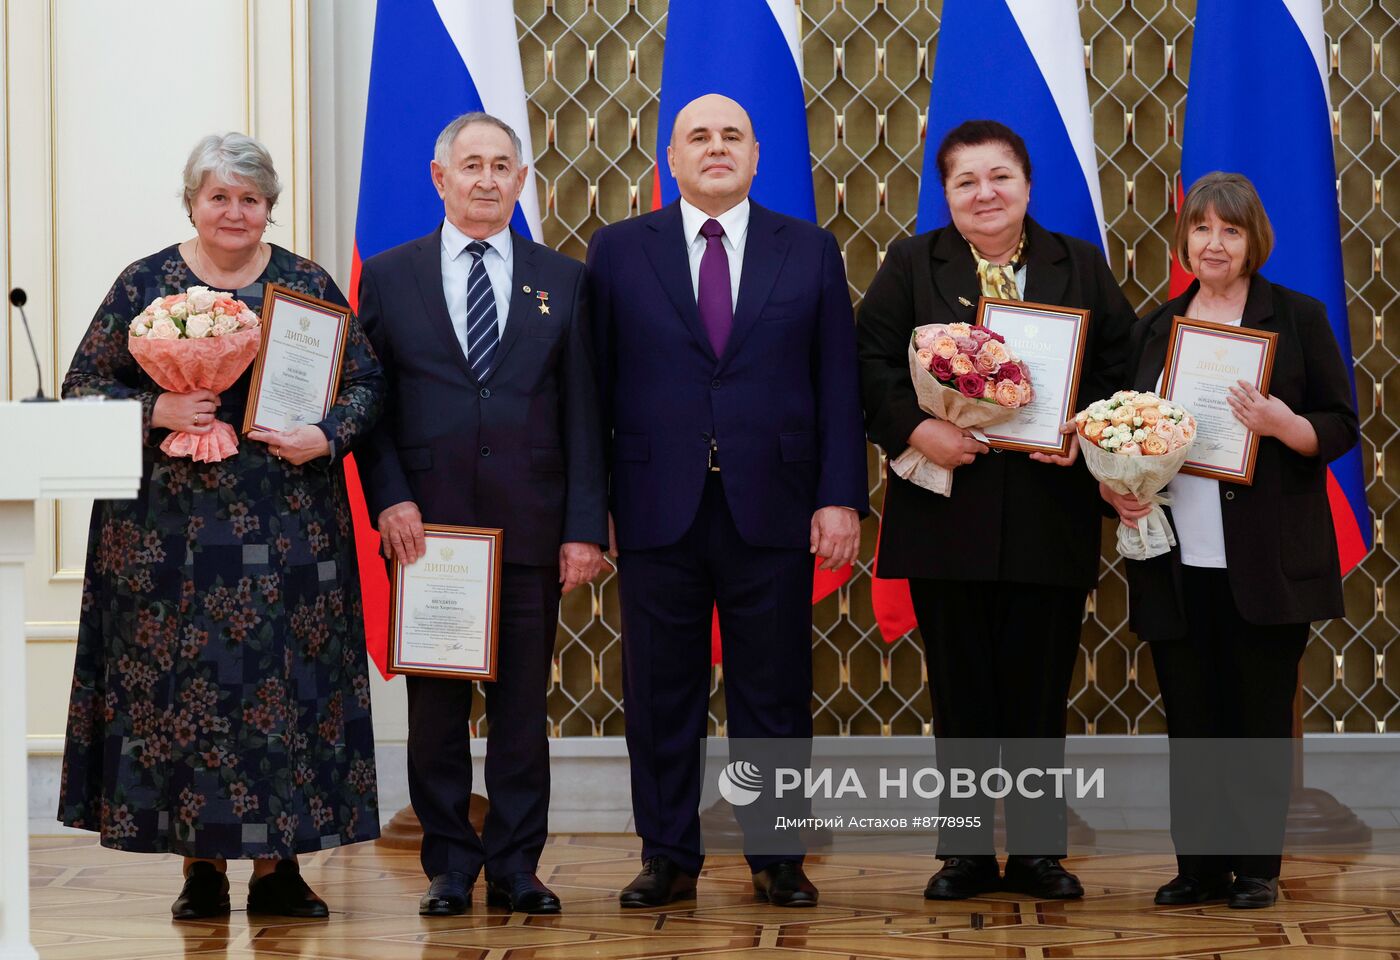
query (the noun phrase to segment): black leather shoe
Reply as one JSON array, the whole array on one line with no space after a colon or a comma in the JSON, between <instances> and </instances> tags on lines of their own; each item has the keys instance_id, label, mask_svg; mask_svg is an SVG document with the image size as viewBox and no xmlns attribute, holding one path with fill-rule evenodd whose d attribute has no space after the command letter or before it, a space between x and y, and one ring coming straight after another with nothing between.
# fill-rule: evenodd
<instances>
[{"instance_id":1,"label":"black leather shoe","mask_svg":"<svg viewBox=\"0 0 1400 960\"><path fill-rule=\"evenodd\" d=\"M924 891L924 898L930 900L958 900L965 899L984 893L996 891L1000 888L1000 879L996 857L991 855L955 856L945 858L943 867L931 877Z\"/></svg>"},{"instance_id":2,"label":"black leather shoe","mask_svg":"<svg viewBox=\"0 0 1400 960\"><path fill-rule=\"evenodd\" d=\"M1228 891L1227 907L1234 909L1254 909L1271 907L1276 903L1278 891L1278 878L1258 878L1237 876Z\"/></svg>"},{"instance_id":3,"label":"black leather shoe","mask_svg":"<svg viewBox=\"0 0 1400 960\"><path fill-rule=\"evenodd\" d=\"M1037 899L1075 899L1083 896L1084 890L1078 879L1061 866L1058 857L1009 856L1003 878L1003 889L1028 895Z\"/></svg>"},{"instance_id":4,"label":"black leather shoe","mask_svg":"<svg viewBox=\"0 0 1400 960\"><path fill-rule=\"evenodd\" d=\"M646 859L638 876L619 893L620 906L631 908L662 906L680 900L693 900L696 894L696 878L682 871L676 863L664 855L658 855Z\"/></svg>"},{"instance_id":5,"label":"black leather shoe","mask_svg":"<svg viewBox=\"0 0 1400 960\"><path fill-rule=\"evenodd\" d=\"M1227 898L1230 886L1229 874L1209 877L1201 877L1179 874L1171 881L1158 889L1153 902L1158 905L1186 905L1203 903Z\"/></svg>"},{"instance_id":6,"label":"black leather shoe","mask_svg":"<svg viewBox=\"0 0 1400 960\"><path fill-rule=\"evenodd\" d=\"M512 911L530 914L556 914L561 912L560 900L534 873L520 872L499 879L487 878L487 901L488 905L504 907Z\"/></svg>"},{"instance_id":7,"label":"black leather shoe","mask_svg":"<svg viewBox=\"0 0 1400 960\"><path fill-rule=\"evenodd\" d=\"M449 871L432 877L427 891L420 900L418 913L422 916L453 916L462 914L470 904L472 887L472 883L463 872Z\"/></svg>"},{"instance_id":8,"label":"black leather shoe","mask_svg":"<svg viewBox=\"0 0 1400 960\"><path fill-rule=\"evenodd\" d=\"M170 907L174 920L193 920L228 915L230 911L229 885L226 876L207 861L197 861L191 865L179 895Z\"/></svg>"},{"instance_id":9,"label":"black leather shoe","mask_svg":"<svg viewBox=\"0 0 1400 960\"><path fill-rule=\"evenodd\" d=\"M328 917L329 912L326 903L315 894L300 875L298 865L290 859L279 860L273 872L263 877L250 881L248 889L247 910L248 914L262 914L301 918L320 919Z\"/></svg>"},{"instance_id":10,"label":"black leather shoe","mask_svg":"<svg viewBox=\"0 0 1400 960\"><path fill-rule=\"evenodd\" d=\"M816 888L807 877L800 863L793 861L781 861L753 874L754 891L758 899L780 907L811 907L817 904L819 895Z\"/></svg>"}]
</instances>

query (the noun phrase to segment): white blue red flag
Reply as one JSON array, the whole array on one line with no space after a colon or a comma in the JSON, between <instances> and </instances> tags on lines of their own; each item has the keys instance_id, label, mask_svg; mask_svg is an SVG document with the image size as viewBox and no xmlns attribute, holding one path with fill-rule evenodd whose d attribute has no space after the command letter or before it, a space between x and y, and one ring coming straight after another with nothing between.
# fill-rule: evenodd
<instances>
[{"instance_id":1,"label":"white blue red flag","mask_svg":"<svg viewBox=\"0 0 1400 960\"><path fill-rule=\"evenodd\" d=\"M943 9L931 88L917 230L926 231L948 224L949 214L935 160L937 146L952 128L969 119L990 119L1004 123L1024 139L1033 165L1029 214L1048 229L1082 238L1106 249L1104 221L1076 0L946 0Z\"/></svg>"},{"instance_id":2,"label":"white blue red flag","mask_svg":"<svg viewBox=\"0 0 1400 960\"><path fill-rule=\"evenodd\" d=\"M753 200L771 210L814 222L816 218L796 8L792 0L671 0L668 10L657 135L658 205L676 201L680 192L666 165L665 155L675 117L687 103L707 93L720 93L740 103L749 113L760 147L760 165L750 193Z\"/></svg>"},{"instance_id":3,"label":"white blue red flag","mask_svg":"<svg viewBox=\"0 0 1400 960\"><path fill-rule=\"evenodd\" d=\"M992 119L1007 125L1024 139L1031 160L1032 180L1029 214L1047 229L1076 236L1106 249L1105 232L1077 0L946 0L943 8L931 88L917 224L920 233L946 225L950 219L936 160L937 147L949 131L967 119ZM916 625L906 581L875 579L872 584L872 601L883 638L891 642Z\"/></svg>"},{"instance_id":4,"label":"white blue red flag","mask_svg":"<svg viewBox=\"0 0 1400 960\"><path fill-rule=\"evenodd\" d=\"M749 113L760 148L759 167L750 194L754 201L777 212L815 222L816 217L796 5L790 0L671 0L668 10L657 135L657 168L652 205L654 210L679 198L679 189L664 160L676 116L687 103L705 94L720 93L740 103ZM834 571L814 570L813 603L817 603L851 578L850 566ZM712 659L720 662L720 640L717 612L712 626Z\"/></svg>"},{"instance_id":5,"label":"white blue red flag","mask_svg":"<svg viewBox=\"0 0 1400 960\"><path fill-rule=\"evenodd\" d=\"M1269 278L1322 301L1349 371L1352 367L1327 76L1327 60L1321 0L1200 0L1197 9L1183 134L1182 181L1186 188L1205 173L1220 170L1245 174L1256 186L1276 234L1276 246L1261 272ZM1366 499L1360 444L1329 466L1328 489L1342 570L1345 574L1364 558L1372 543L1372 521Z\"/></svg>"},{"instance_id":6,"label":"white blue red flag","mask_svg":"<svg viewBox=\"0 0 1400 960\"><path fill-rule=\"evenodd\" d=\"M432 231L443 219L443 206L430 179L429 165L437 135L451 119L466 112L483 110L507 122L522 139L524 165L534 163L512 0L379 0L375 24L349 297L356 304L361 260ZM382 672L386 664L388 582L352 461L346 464L354 516L369 652ZM537 240L540 236L540 215L534 176L528 177L512 222L516 230Z\"/></svg>"}]
</instances>

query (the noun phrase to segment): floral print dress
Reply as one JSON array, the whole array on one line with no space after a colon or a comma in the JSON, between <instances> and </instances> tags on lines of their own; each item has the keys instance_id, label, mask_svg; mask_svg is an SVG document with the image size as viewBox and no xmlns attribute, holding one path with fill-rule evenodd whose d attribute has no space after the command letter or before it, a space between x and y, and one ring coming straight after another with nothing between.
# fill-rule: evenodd
<instances>
[{"instance_id":1,"label":"floral print dress","mask_svg":"<svg viewBox=\"0 0 1400 960\"><path fill-rule=\"evenodd\" d=\"M158 447L168 432L149 425L159 390L126 349L128 325L152 299L203 284L173 245L126 268L109 291L77 351L63 386L63 395L138 399L143 404L144 477L136 500L97 501L93 508L63 769L59 821L98 832L105 847L206 858L282 857L375 838L379 829L369 683L356 558L343 472L338 458L379 416L385 388L381 369L358 323L352 321L336 404L321 425L333 436L336 459L321 457L297 468L272 456L265 445L240 437L238 453L213 465L167 457ZM263 276L235 294L257 312L266 281L339 303L345 302L330 276L314 263L275 246ZM250 371L222 396L217 416L241 433Z\"/></svg>"}]
</instances>

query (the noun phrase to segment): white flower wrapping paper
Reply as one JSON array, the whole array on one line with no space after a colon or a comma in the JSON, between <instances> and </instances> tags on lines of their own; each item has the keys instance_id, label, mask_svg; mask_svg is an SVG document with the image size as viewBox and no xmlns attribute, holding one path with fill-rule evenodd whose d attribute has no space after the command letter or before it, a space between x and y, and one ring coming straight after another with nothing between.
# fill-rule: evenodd
<instances>
[{"instance_id":1,"label":"white flower wrapping paper","mask_svg":"<svg viewBox=\"0 0 1400 960\"><path fill-rule=\"evenodd\" d=\"M1186 445L1162 455L1152 456L1135 456L1111 452L1081 438L1080 446L1081 454L1091 474L1119 494L1130 495L1141 501L1154 504L1151 513L1137 521L1137 529L1128 526L1120 520L1117 532L1117 549L1120 555L1132 560L1143 560L1166 554L1176 543L1175 535L1162 507L1171 504L1170 498L1160 494L1185 463L1195 442L1193 437Z\"/></svg>"}]
</instances>

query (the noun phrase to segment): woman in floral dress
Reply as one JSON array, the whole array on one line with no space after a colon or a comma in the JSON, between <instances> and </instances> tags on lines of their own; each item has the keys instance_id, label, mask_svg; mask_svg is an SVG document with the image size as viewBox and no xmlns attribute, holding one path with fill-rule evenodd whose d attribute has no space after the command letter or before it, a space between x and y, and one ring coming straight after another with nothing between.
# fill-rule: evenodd
<instances>
[{"instance_id":1,"label":"woman in floral dress","mask_svg":"<svg viewBox=\"0 0 1400 960\"><path fill-rule=\"evenodd\" d=\"M127 351L128 325L153 299L199 285L231 292L257 312L267 281L343 305L344 298L322 267L261 239L281 187L267 150L248 136L230 134L204 138L185 167L184 200L197 236L130 264L112 285L78 348L63 385L64 397L98 396L139 400L143 407L144 478L136 500L98 501L92 515L58 818L67 825L99 832L105 847L185 856L185 886L171 910L178 920L228 913L227 860L254 859L248 910L291 916L326 916L327 908L299 876L296 855L377 837L379 828L368 672L350 511L339 459L380 414L384 384L380 367L357 322L352 319L336 402L323 422L284 432L255 432L240 440L237 453L217 464L170 458L158 448L171 429L207 434L216 418L241 429L251 372L222 394L162 392Z\"/></svg>"}]
</instances>

